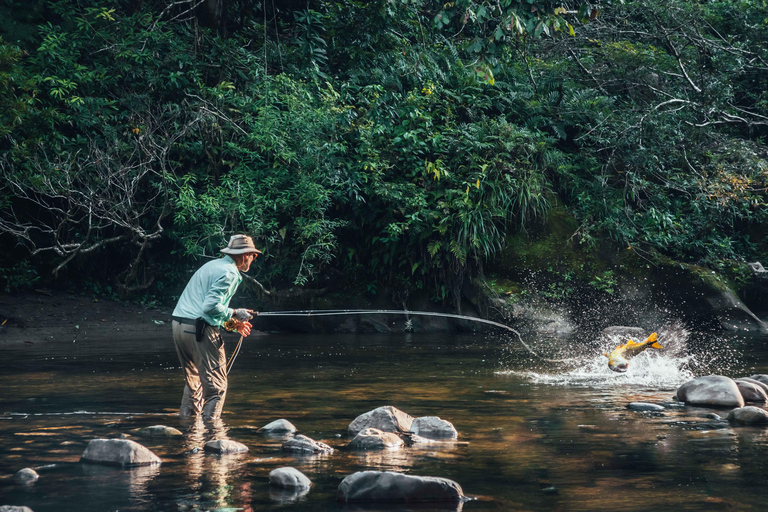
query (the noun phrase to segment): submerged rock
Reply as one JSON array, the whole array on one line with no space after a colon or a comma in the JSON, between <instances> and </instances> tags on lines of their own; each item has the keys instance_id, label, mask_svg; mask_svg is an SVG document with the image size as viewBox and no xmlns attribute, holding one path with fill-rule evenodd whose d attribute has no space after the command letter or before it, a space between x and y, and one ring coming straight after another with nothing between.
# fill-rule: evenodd
<instances>
[{"instance_id":1,"label":"submerged rock","mask_svg":"<svg viewBox=\"0 0 768 512\"><path fill-rule=\"evenodd\" d=\"M308 454L329 454L334 452L333 448L326 444L312 439L304 435L299 434L285 442L282 446L282 450L284 451Z\"/></svg>"},{"instance_id":2,"label":"submerged rock","mask_svg":"<svg viewBox=\"0 0 768 512\"><path fill-rule=\"evenodd\" d=\"M259 431L270 434L270 433L279 434L289 433L293 433L297 431L296 427L289 421L284 419L278 419L260 428Z\"/></svg>"},{"instance_id":3,"label":"submerged rock","mask_svg":"<svg viewBox=\"0 0 768 512\"><path fill-rule=\"evenodd\" d=\"M351 502L460 502L464 496L462 489L458 483L445 478L406 475L394 472L364 471L347 476L338 487L337 500L344 503Z\"/></svg>"},{"instance_id":4,"label":"submerged rock","mask_svg":"<svg viewBox=\"0 0 768 512\"><path fill-rule=\"evenodd\" d=\"M768 424L768 412L760 408L752 406L744 406L746 407L737 408L730 412L727 418L729 422L745 425L763 425Z\"/></svg>"},{"instance_id":5,"label":"submerged rock","mask_svg":"<svg viewBox=\"0 0 768 512\"><path fill-rule=\"evenodd\" d=\"M145 427L132 430L131 432L135 435L143 437L166 437L183 436L183 433L179 430L175 428L162 425L155 425L153 426Z\"/></svg>"},{"instance_id":6,"label":"submerged rock","mask_svg":"<svg viewBox=\"0 0 768 512\"><path fill-rule=\"evenodd\" d=\"M429 416L425 417L416 418L413 422L410 430L414 433L422 437L433 439L445 439L443 438L455 439L458 437L458 433L453 424L436 416Z\"/></svg>"},{"instance_id":7,"label":"submerged rock","mask_svg":"<svg viewBox=\"0 0 768 512\"><path fill-rule=\"evenodd\" d=\"M749 382L743 379L736 379L735 381L742 396L745 402L758 403L764 403L768 402L768 395L759 382L755 381L753 382Z\"/></svg>"},{"instance_id":8,"label":"submerged rock","mask_svg":"<svg viewBox=\"0 0 768 512\"><path fill-rule=\"evenodd\" d=\"M205 451L221 454L225 454L244 453L249 451L248 447L241 443L227 439L222 439L218 440L212 440L207 442L204 447Z\"/></svg>"},{"instance_id":9,"label":"submerged rock","mask_svg":"<svg viewBox=\"0 0 768 512\"><path fill-rule=\"evenodd\" d=\"M414 418L402 411L392 406L383 406L360 415L349 425L348 429L351 435L356 435L363 430L367 428L375 428L384 432L406 432L410 431Z\"/></svg>"},{"instance_id":10,"label":"submerged rock","mask_svg":"<svg viewBox=\"0 0 768 512\"><path fill-rule=\"evenodd\" d=\"M711 375L709 376L699 377L685 383L678 388L677 393L677 399L687 404L698 405L706 405L728 407L740 407L744 406L744 400L735 381L725 376Z\"/></svg>"},{"instance_id":11,"label":"submerged rock","mask_svg":"<svg viewBox=\"0 0 768 512\"><path fill-rule=\"evenodd\" d=\"M660 412L665 410L665 407L657 404L638 402L634 402L627 405L627 408L631 410L646 412Z\"/></svg>"},{"instance_id":12,"label":"submerged rock","mask_svg":"<svg viewBox=\"0 0 768 512\"><path fill-rule=\"evenodd\" d=\"M13 475L13 481L16 483L26 485L36 482L39 478L39 474L34 470L30 468L23 468Z\"/></svg>"},{"instance_id":13,"label":"submerged rock","mask_svg":"<svg viewBox=\"0 0 768 512\"><path fill-rule=\"evenodd\" d=\"M94 439L89 442L80 460L86 462L113 465L120 465L125 467L160 464L161 460L152 451L140 444L130 440L124 439Z\"/></svg>"},{"instance_id":14,"label":"submerged rock","mask_svg":"<svg viewBox=\"0 0 768 512\"><path fill-rule=\"evenodd\" d=\"M396 434L389 432L384 432L375 428L367 428L360 432L347 444L347 448L355 450L374 450L393 449L401 447L405 444L402 438Z\"/></svg>"},{"instance_id":15,"label":"submerged rock","mask_svg":"<svg viewBox=\"0 0 768 512\"><path fill-rule=\"evenodd\" d=\"M269 479L270 484L277 487L288 489L308 489L311 485L311 480L298 470L292 467L281 467L270 472Z\"/></svg>"}]
</instances>

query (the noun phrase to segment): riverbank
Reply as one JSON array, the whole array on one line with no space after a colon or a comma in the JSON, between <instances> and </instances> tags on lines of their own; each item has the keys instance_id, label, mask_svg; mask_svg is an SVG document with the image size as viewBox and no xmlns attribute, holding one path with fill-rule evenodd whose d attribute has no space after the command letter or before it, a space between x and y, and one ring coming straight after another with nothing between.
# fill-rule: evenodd
<instances>
[{"instance_id":1,"label":"riverbank","mask_svg":"<svg viewBox=\"0 0 768 512\"><path fill-rule=\"evenodd\" d=\"M11 294L0 293L0 338L0 348L26 344L87 342L92 340L108 338L116 343L160 336L170 336L171 307L146 308L138 305L80 294L43 290L37 290Z\"/></svg>"}]
</instances>

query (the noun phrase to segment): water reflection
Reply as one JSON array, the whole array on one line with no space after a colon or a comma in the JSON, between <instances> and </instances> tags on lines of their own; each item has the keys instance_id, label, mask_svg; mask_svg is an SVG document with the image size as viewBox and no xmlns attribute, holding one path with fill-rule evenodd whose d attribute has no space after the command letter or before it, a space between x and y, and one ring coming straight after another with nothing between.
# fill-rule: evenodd
<instances>
[{"instance_id":1,"label":"water reflection","mask_svg":"<svg viewBox=\"0 0 768 512\"><path fill-rule=\"evenodd\" d=\"M208 441L229 439L229 428L221 419L205 420L198 417L179 420L182 426L187 428L184 437L185 469L186 488L193 493L179 500L179 505L187 503L192 496L207 507L218 509L228 507L233 501L239 501L250 494L248 486L237 488L237 499L234 498L235 487L229 482L241 473L249 457L247 453L229 454L213 454L205 451L204 446Z\"/></svg>"},{"instance_id":2,"label":"water reflection","mask_svg":"<svg viewBox=\"0 0 768 512\"><path fill-rule=\"evenodd\" d=\"M84 481L84 489L80 488L79 492L95 496L107 494L113 499L128 492L127 498L133 501L144 501L149 494L148 489L153 480L157 478L161 471L161 465L153 465L128 468L121 468L89 463L81 463L82 474L87 477Z\"/></svg>"},{"instance_id":3,"label":"water reflection","mask_svg":"<svg viewBox=\"0 0 768 512\"><path fill-rule=\"evenodd\" d=\"M431 502L429 503L409 503L405 504L393 503L361 503L340 505L339 512L463 512L464 502Z\"/></svg>"},{"instance_id":4,"label":"water reflection","mask_svg":"<svg viewBox=\"0 0 768 512\"><path fill-rule=\"evenodd\" d=\"M310 489L306 488L298 488L290 489L271 486L269 492L270 499L282 505L298 502L310 492Z\"/></svg>"},{"instance_id":5,"label":"water reflection","mask_svg":"<svg viewBox=\"0 0 768 512\"><path fill-rule=\"evenodd\" d=\"M605 359L577 370L550 367L531 374L528 360L507 360L515 373L500 374L503 347L497 339L472 336L349 336L278 336L255 339L237 359L223 419L207 423L197 419L180 423L175 411L178 379L175 352L152 349L143 354L128 346L124 358L38 361L25 356L22 366L9 356L0 362L0 475L8 477L23 467L46 467L32 493L8 484L8 478L0 478L0 495L6 503L22 503L39 511L120 510L124 512L176 512L227 509L270 511L457 511L462 504L390 505L336 504L336 491L343 478L359 470L387 470L449 478L459 483L468 495L483 497L462 507L473 512L576 510L763 509L768 470L768 429L731 426L711 415L725 416L728 411L679 405L673 401L675 382L686 374L666 371L672 361L643 356L633 359L635 374L606 373ZM455 424L460 440L383 452L338 450L331 455L305 456L281 452L284 436L273 437L258 432L258 427L276 418L289 418L305 435L339 448L348 441L347 426L356 416L381 405L392 405L415 416L439 416ZM97 437L112 437L158 423L158 414L185 433L180 439L144 438L140 441L164 460L162 466L125 470L77 463L88 440ZM313 480L310 493L283 493L268 484L269 471L290 464ZM250 453L223 456L203 452L206 441L229 438L247 445ZM749 345L752 369L741 374L768 373L768 343L757 339ZM640 401L665 405L663 416L627 410L627 404ZM100 354L120 349L105 341ZM111 413L78 413L74 411L115 411Z\"/></svg>"}]
</instances>

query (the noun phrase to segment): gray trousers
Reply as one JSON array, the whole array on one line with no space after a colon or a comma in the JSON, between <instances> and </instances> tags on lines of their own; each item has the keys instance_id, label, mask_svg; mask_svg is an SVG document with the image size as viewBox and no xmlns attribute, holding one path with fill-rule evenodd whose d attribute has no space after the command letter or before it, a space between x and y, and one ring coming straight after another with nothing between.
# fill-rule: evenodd
<instances>
[{"instance_id":1,"label":"gray trousers","mask_svg":"<svg viewBox=\"0 0 768 512\"><path fill-rule=\"evenodd\" d=\"M218 330L206 325L201 342L196 341L195 329L193 325L182 324L174 320L172 324L174 344L185 375L185 385L180 408L180 417L193 417L201 414L205 420L219 418L225 401L228 382L226 370L226 359L224 343Z\"/></svg>"}]
</instances>

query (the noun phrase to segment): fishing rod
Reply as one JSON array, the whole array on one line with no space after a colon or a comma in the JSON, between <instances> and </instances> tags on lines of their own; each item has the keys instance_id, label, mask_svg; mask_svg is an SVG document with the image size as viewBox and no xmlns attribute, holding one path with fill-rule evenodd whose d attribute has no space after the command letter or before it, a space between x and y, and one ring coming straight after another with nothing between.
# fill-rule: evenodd
<instances>
[{"instance_id":1,"label":"fishing rod","mask_svg":"<svg viewBox=\"0 0 768 512\"><path fill-rule=\"evenodd\" d=\"M409 316L433 316L457 319L482 323L505 329L515 334L521 344L530 354L543 361L553 363L568 363L576 361L576 358L553 359L544 357L532 349L523 339L520 333L512 327L486 319L455 314L422 311L345 309L343 310L295 310L264 312L256 313L261 317L267 316L278 317L313 317L334 316L358 314L404 315ZM242 335L228 362L226 368L228 374L242 346L243 337Z\"/></svg>"}]
</instances>

